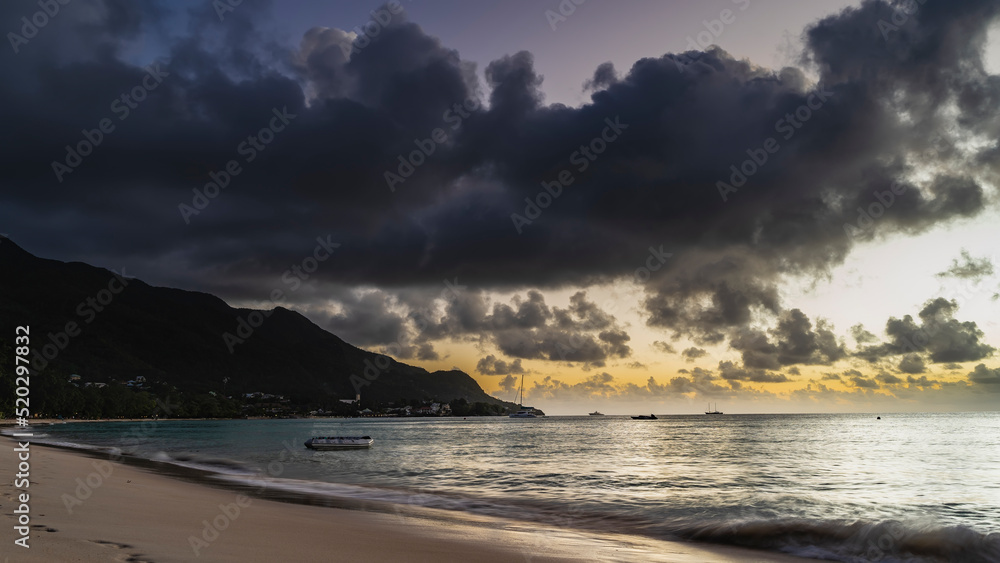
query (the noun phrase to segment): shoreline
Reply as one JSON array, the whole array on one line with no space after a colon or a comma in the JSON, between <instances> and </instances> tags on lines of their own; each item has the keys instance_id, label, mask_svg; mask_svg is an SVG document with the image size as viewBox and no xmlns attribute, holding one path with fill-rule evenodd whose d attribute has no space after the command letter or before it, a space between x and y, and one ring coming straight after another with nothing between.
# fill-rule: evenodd
<instances>
[{"instance_id":1,"label":"shoreline","mask_svg":"<svg viewBox=\"0 0 1000 563\"><path fill-rule=\"evenodd\" d=\"M79 451L31 443L30 451L30 550L12 545L10 561L140 561L153 562L261 560L327 561L333 553L344 560L365 561L398 560L424 562L465 559L474 554L477 561L654 561L686 563L712 561L733 563L766 562L794 563L812 560L756 550L661 540L632 535L584 532L452 511L411 507L395 510L372 510L299 504L243 495L225 486L220 487ZM0 499L8 543L14 540L15 485L6 477L0 481ZM0 467L16 468L15 442L11 438L0 445Z\"/></svg>"}]
</instances>

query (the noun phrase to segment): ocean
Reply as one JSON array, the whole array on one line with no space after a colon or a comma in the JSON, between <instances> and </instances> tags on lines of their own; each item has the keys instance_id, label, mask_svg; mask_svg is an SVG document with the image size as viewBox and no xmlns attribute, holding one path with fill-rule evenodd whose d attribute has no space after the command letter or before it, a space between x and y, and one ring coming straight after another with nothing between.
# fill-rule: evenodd
<instances>
[{"instance_id":1,"label":"ocean","mask_svg":"<svg viewBox=\"0 0 1000 563\"><path fill-rule=\"evenodd\" d=\"M152 467L196 469L220 484L240 484L298 501L390 507L418 506L504 517L562 527L752 547L819 559L848 562L1000 562L1000 413L867 415L869 414L662 416L656 421L614 416L561 416L530 419L487 417L106 422L58 424L35 430L41 441L125 455ZM304 448L303 441L313 435L371 435L375 444L370 450L317 452Z\"/></svg>"}]
</instances>

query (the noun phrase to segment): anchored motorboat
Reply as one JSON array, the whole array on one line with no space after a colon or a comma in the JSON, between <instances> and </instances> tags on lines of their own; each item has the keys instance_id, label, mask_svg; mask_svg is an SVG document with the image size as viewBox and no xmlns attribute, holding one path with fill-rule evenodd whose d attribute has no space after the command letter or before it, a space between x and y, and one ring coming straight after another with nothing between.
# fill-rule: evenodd
<instances>
[{"instance_id":1,"label":"anchored motorboat","mask_svg":"<svg viewBox=\"0 0 1000 563\"><path fill-rule=\"evenodd\" d=\"M312 437L304 443L305 447L316 450L330 450L347 449L370 448L373 443L373 439L369 436L352 437L344 436L335 436L333 437Z\"/></svg>"}]
</instances>

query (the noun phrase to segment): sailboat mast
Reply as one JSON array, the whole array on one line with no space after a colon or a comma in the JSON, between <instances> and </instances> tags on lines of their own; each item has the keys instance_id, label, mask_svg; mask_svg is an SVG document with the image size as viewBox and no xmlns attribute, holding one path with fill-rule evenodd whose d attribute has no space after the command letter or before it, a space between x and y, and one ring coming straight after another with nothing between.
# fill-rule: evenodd
<instances>
[{"instance_id":1,"label":"sailboat mast","mask_svg":"<svg viewBox=\"0 0 1000 563\"><path fill-rule=\"evenodd\" d=\"M522 372L522 377L521 379L519 395L520 397L518 405L523 407L523 383L524 375Z\"/></svg>"}]
</instances>

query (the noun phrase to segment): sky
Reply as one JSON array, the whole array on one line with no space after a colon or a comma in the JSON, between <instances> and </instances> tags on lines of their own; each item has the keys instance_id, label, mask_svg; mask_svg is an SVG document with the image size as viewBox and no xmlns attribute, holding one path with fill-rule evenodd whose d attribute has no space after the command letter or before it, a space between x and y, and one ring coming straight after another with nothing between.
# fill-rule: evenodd
<instances>
[{"instance_id":1,"label":"sky","mask_svg":"<svg viewBox=\"0 0 1000 563\"><path fill-rule=\"evenodd\" d=\"M997 172L1000 87L1000 4L983 0L935 2L741 0L695 1L331 2L315 0L280 2L77 0L42 18L34 1L6 2L0 11L9 46L0 58L4 147L0 194L0 231L35 255L123 270L152 284L214 293L236 307L292 308L351 343L430 370L458 368L470 374L491 394L511 401L524 378L524 403L551 413L693 413L715 404L726 412L860 412L996 410L1000 396ZM287 293L279 303L269 298L275 288Z\"/></svg>"}]
</instances>

